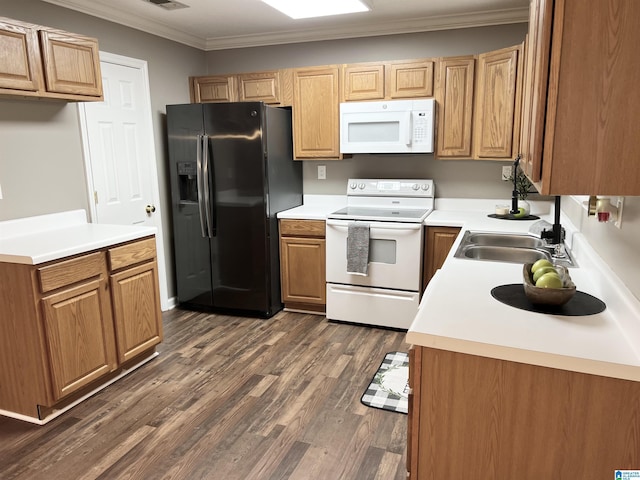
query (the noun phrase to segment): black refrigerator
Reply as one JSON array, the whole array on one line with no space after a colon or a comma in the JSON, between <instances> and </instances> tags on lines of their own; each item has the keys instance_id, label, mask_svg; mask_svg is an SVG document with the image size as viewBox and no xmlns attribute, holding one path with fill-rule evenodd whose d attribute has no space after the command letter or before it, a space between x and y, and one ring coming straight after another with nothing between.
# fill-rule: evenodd
<instances>
[{"instance_id":1,"label":"black refrigerator","mask_svg":"<svg viewBox=\"0 0 640 480\"><path fill-rule=\"evenodd\" d=\"M293 160L291 110L267 106L260 102L167 105L167 124L177 296L180 305L198 310L268 318L282 309L280 283L279 240L276 213L302 204L302 164Z\"/></svg>"}]
</instances>

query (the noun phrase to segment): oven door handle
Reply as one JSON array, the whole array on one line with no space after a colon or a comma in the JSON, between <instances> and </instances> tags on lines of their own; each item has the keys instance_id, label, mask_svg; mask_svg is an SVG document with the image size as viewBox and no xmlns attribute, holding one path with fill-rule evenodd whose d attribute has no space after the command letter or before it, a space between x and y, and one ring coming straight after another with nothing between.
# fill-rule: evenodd
<instances>
[{"instance_id":1,"label":"oven door handle","mask_svg":"<svg viewBox=\"0 0 640 480\"><path fill-rule=\"evenodd\" d=\"M404 223L382 222L375 222L371 221L373 222L368 222L371 229L382 230L421 230L423 226L421 223L411 224ZM329 219L325 222L327 226L347 229L349 224L353 222L351 221L337 220L333 219Z\"/></svg>"}]
</instances>

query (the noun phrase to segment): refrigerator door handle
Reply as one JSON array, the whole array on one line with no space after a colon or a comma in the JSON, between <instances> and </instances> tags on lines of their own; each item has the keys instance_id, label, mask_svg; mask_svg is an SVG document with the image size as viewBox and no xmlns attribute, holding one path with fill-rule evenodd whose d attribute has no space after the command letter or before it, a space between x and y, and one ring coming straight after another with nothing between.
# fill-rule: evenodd
<instances>
[{"instance_id":1,"label":"refrigerator door handle","mask_svg":"<svg viewBox=\"0 0 640 480\"><path fill-rule=\"evenodd\" d=\"M197 169L197 191L198 205L200 220L202 238L207 236L207 229L206 224L208 223L204 206L204 191L205 177L203 170L203 135L197 135L197 151L196 155Z\"/></svg>"},{"instance_id":2,"label":"refrigerator door handle","mask_svg":"<svg viewBox=\"0 0 640 480\"><path fill-rule=\"evenodd\" d=\"M204 196L205 212L207 220L207 237L211 238L215 236L215 230L213 226L214 221L212 203L212 196L210 191L211 175L209 148L209 135L203 135L202 147L203 153L203 175L205 180L204 185Z\"/></svg>"}]
</instances>

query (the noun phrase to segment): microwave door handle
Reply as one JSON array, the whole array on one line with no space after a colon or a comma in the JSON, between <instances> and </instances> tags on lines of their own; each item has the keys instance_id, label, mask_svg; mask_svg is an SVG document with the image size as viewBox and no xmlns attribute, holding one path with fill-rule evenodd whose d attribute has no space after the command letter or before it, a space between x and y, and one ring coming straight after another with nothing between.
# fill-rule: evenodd
<instances>
[{"instance_id":1,"label":"microwave door handle","mask_svg":"<svg viewBox=\"0 0 640 480\"><path fill-rule=\"evenodd\" d=\"M412 142L413 131L412 112L408 111L404 113L405 119L405 124L407 128L403 129L405 130L405 145L410 146Z\"/></svg>"}]
</instances>

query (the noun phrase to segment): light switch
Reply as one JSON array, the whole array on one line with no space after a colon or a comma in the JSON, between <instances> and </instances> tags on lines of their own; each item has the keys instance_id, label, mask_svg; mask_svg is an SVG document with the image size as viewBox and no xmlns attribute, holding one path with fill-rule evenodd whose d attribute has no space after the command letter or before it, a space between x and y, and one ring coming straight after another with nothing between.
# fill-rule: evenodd
<instances>
[{"instance_id":1,"label":"light switch","mask_svg":"<svg viewBox=\"0 0 640 480\"><path fill-rule=\"evenodd\" d=\"M512 174L512 167L510 166L503 166L502 169L501 178L503 181L507 181Z\"/></svg>"}]
</instances>

